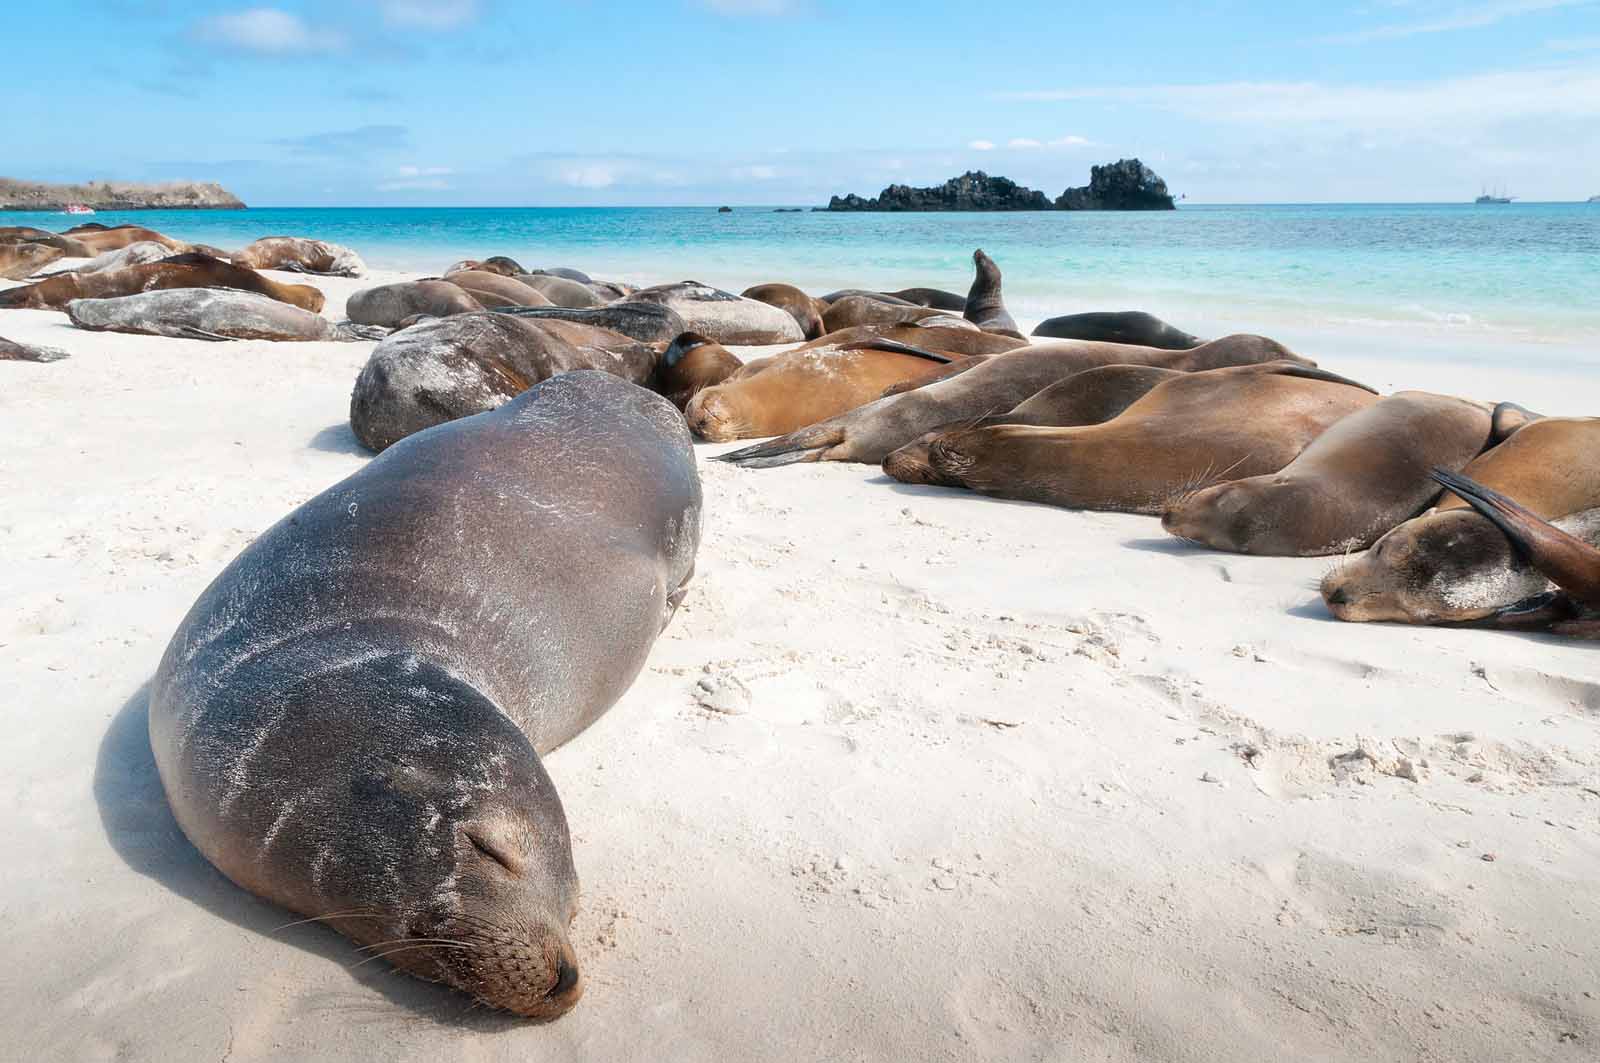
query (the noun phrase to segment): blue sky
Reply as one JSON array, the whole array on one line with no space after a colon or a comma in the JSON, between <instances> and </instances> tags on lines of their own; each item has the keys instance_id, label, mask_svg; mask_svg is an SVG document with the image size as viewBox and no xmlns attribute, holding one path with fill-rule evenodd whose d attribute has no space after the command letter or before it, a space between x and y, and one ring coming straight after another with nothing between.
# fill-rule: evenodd
<instances>
[{"instance_id":1,"label":"blue sky","mask_svg":"<svg viewBox=\"0 0 1600 1063\"><path fill-rule=\"evenodd\" d=\"M1461 200L1502 182L1523 199L1580 199L1600 192L1600 0L1369 0L1363 4L989 2L850 3L845 0L264 0L258 4L204 0L15 0L6 10L8 85L0 118L1 174L29 179L217 179L254 205L815 204L838 192L874 193L888 182L933 183L973 167L1006 175L1053 195L1086 180L1089 164L1138 154L1189 199L1205 202Z\"/></svg>"}]
</instances>

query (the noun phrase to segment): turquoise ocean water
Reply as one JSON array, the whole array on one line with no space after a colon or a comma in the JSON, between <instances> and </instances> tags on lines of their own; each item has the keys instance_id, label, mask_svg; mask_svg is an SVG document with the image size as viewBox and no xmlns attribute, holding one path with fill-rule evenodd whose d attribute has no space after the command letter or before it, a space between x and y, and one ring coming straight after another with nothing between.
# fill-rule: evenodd
<instances>
[{"instance_id":1,"label":"turquoise ocean water","mask_svg":"<svg viewBox=\"0 0 1600 1063\"><path fill-rule=\"evenodd\" d=\"M1013 315L1026 324L1056 314L1099 309L1145 309L1194 332L1348 330L1470 343L1548 343L1600 352L1600 205L1575 204L1191 206L1162 213L875 214L776 213L770 208L744 207L723 215L710 208L472 208L256 209L234 212L101 212L92 221L142 223L184 239L232 248L264 235L303 234L352 246L375 268L436 272L459 258L507 254L529 267L574 266L599 277L646 283L693 278L736 290L764 281L788 281L819 294L840 287L897 288L922 284L964 292L971 279L970 251L981 246L1000 263ZM65 229L76 220L61 214L0 214L0 222Z\"/></svg>"}]
</instances>

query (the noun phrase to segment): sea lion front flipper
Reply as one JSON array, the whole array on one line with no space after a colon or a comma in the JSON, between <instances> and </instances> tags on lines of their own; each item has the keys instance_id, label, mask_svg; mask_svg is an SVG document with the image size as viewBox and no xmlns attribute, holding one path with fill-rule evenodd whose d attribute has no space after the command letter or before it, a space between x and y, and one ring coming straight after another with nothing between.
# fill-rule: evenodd
<instances>
[{"instance_id":1,"label":"sea lion front flipper","mask_svg":"<svg viewBox=\"0 0 1600 1063\"><path fill-rule=\"evenodd\" d=\"M945 364L959 361L958 357L933 351L887 338L872 338L853 341L840 345L839 350L843 351L864 350L879 350L922 358Z\"/></svg>"},{"instance_id":2,"label":"sea lion front flipper","mask_svg":"<svg viewBox=\"0 0 1600 1063\"><path fill-rule=\"evenodd\" d=\"M1284 375L1345 385L1376 395L1380 393L1373 387L1321 368L1287 361L1263 363L1262 368L1278 375Z\"/></svg>"},{"instance_id":3,"label":"sea lion front flipper","mask_svg":"<svg viewBox=\"0 0 1600 1063\"><path fill-rule=\"evenodd\" d=\"M1554 526L1513 500L1461 474L1435 467L1430 473L1431 478L1461 498L1498 527L1521 553L1541 572L1579 601L1591 605L1600 605L1600 552L1582 540Z\"/></svg>"}]
</instances>

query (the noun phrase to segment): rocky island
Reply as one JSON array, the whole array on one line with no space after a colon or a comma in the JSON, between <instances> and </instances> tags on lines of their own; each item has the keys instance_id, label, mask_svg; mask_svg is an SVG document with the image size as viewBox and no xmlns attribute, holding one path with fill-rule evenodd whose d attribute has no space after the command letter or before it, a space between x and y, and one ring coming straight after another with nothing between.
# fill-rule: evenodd
<instances>
[{"instance_id":1,"label":"rocky island","mask_svg":"<svg viewBox=\"0 0 1600 1063\"><path fill-rule=\"evenodd\" d=\"M971 171L936 187L916 188L906 185L890 185L872 200L853 194L832 197L826 211L1033 211L1056 210L1172 210L1176 207L1164 181L1137 158L1092 167L1088 186L1068 188L1052 202L1043 192L1026 188L1005 177L991 176L981 171Z\"/></svg>"},{"instance_id":2,"label":"rocky island","mask_svg":"<svg viewBox=\"0 0 1600 1063\"><path fill-rule=\"evenodd\" d=\"M244 209L246 205L217 183L172 182L168 183L91 182L59 185L0 178L0 210L25 211L61 211L71 204L81 204L99 210L177 209Z\"/></svg>"}]
</instances>

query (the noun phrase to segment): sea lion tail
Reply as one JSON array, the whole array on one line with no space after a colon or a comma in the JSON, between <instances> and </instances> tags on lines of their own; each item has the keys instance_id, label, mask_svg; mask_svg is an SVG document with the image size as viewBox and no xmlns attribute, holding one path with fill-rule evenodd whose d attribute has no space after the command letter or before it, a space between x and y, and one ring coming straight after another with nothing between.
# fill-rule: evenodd
<instances>
[{"instance_id":1,"label":"sea lion tail","mask_svg":"<svg viewBox=\"0 0 1600 1063\"><path fill-rule=\"evenodd\" d=\"M1588 604L1600 604L1600 551L1578 538L1556 527L1513 500L1461 474L1435 467L1429 474L1433 480L1457 495L1498 527L1533 566L1576 599Z\"/></svg>"},{"instance_id":2,"label":"sea lion tail","mask_svg":"<svg viewBox=\"0 0 1600 1063\"><path fill-rule=\"evenodd\" d=\"M842 426L826 423L807 427L783 436L721 455L714 459L749 468L769 468L790 464L820 461L823 451L843 441L844 433Z\"/></svg>"}]
</instances>

